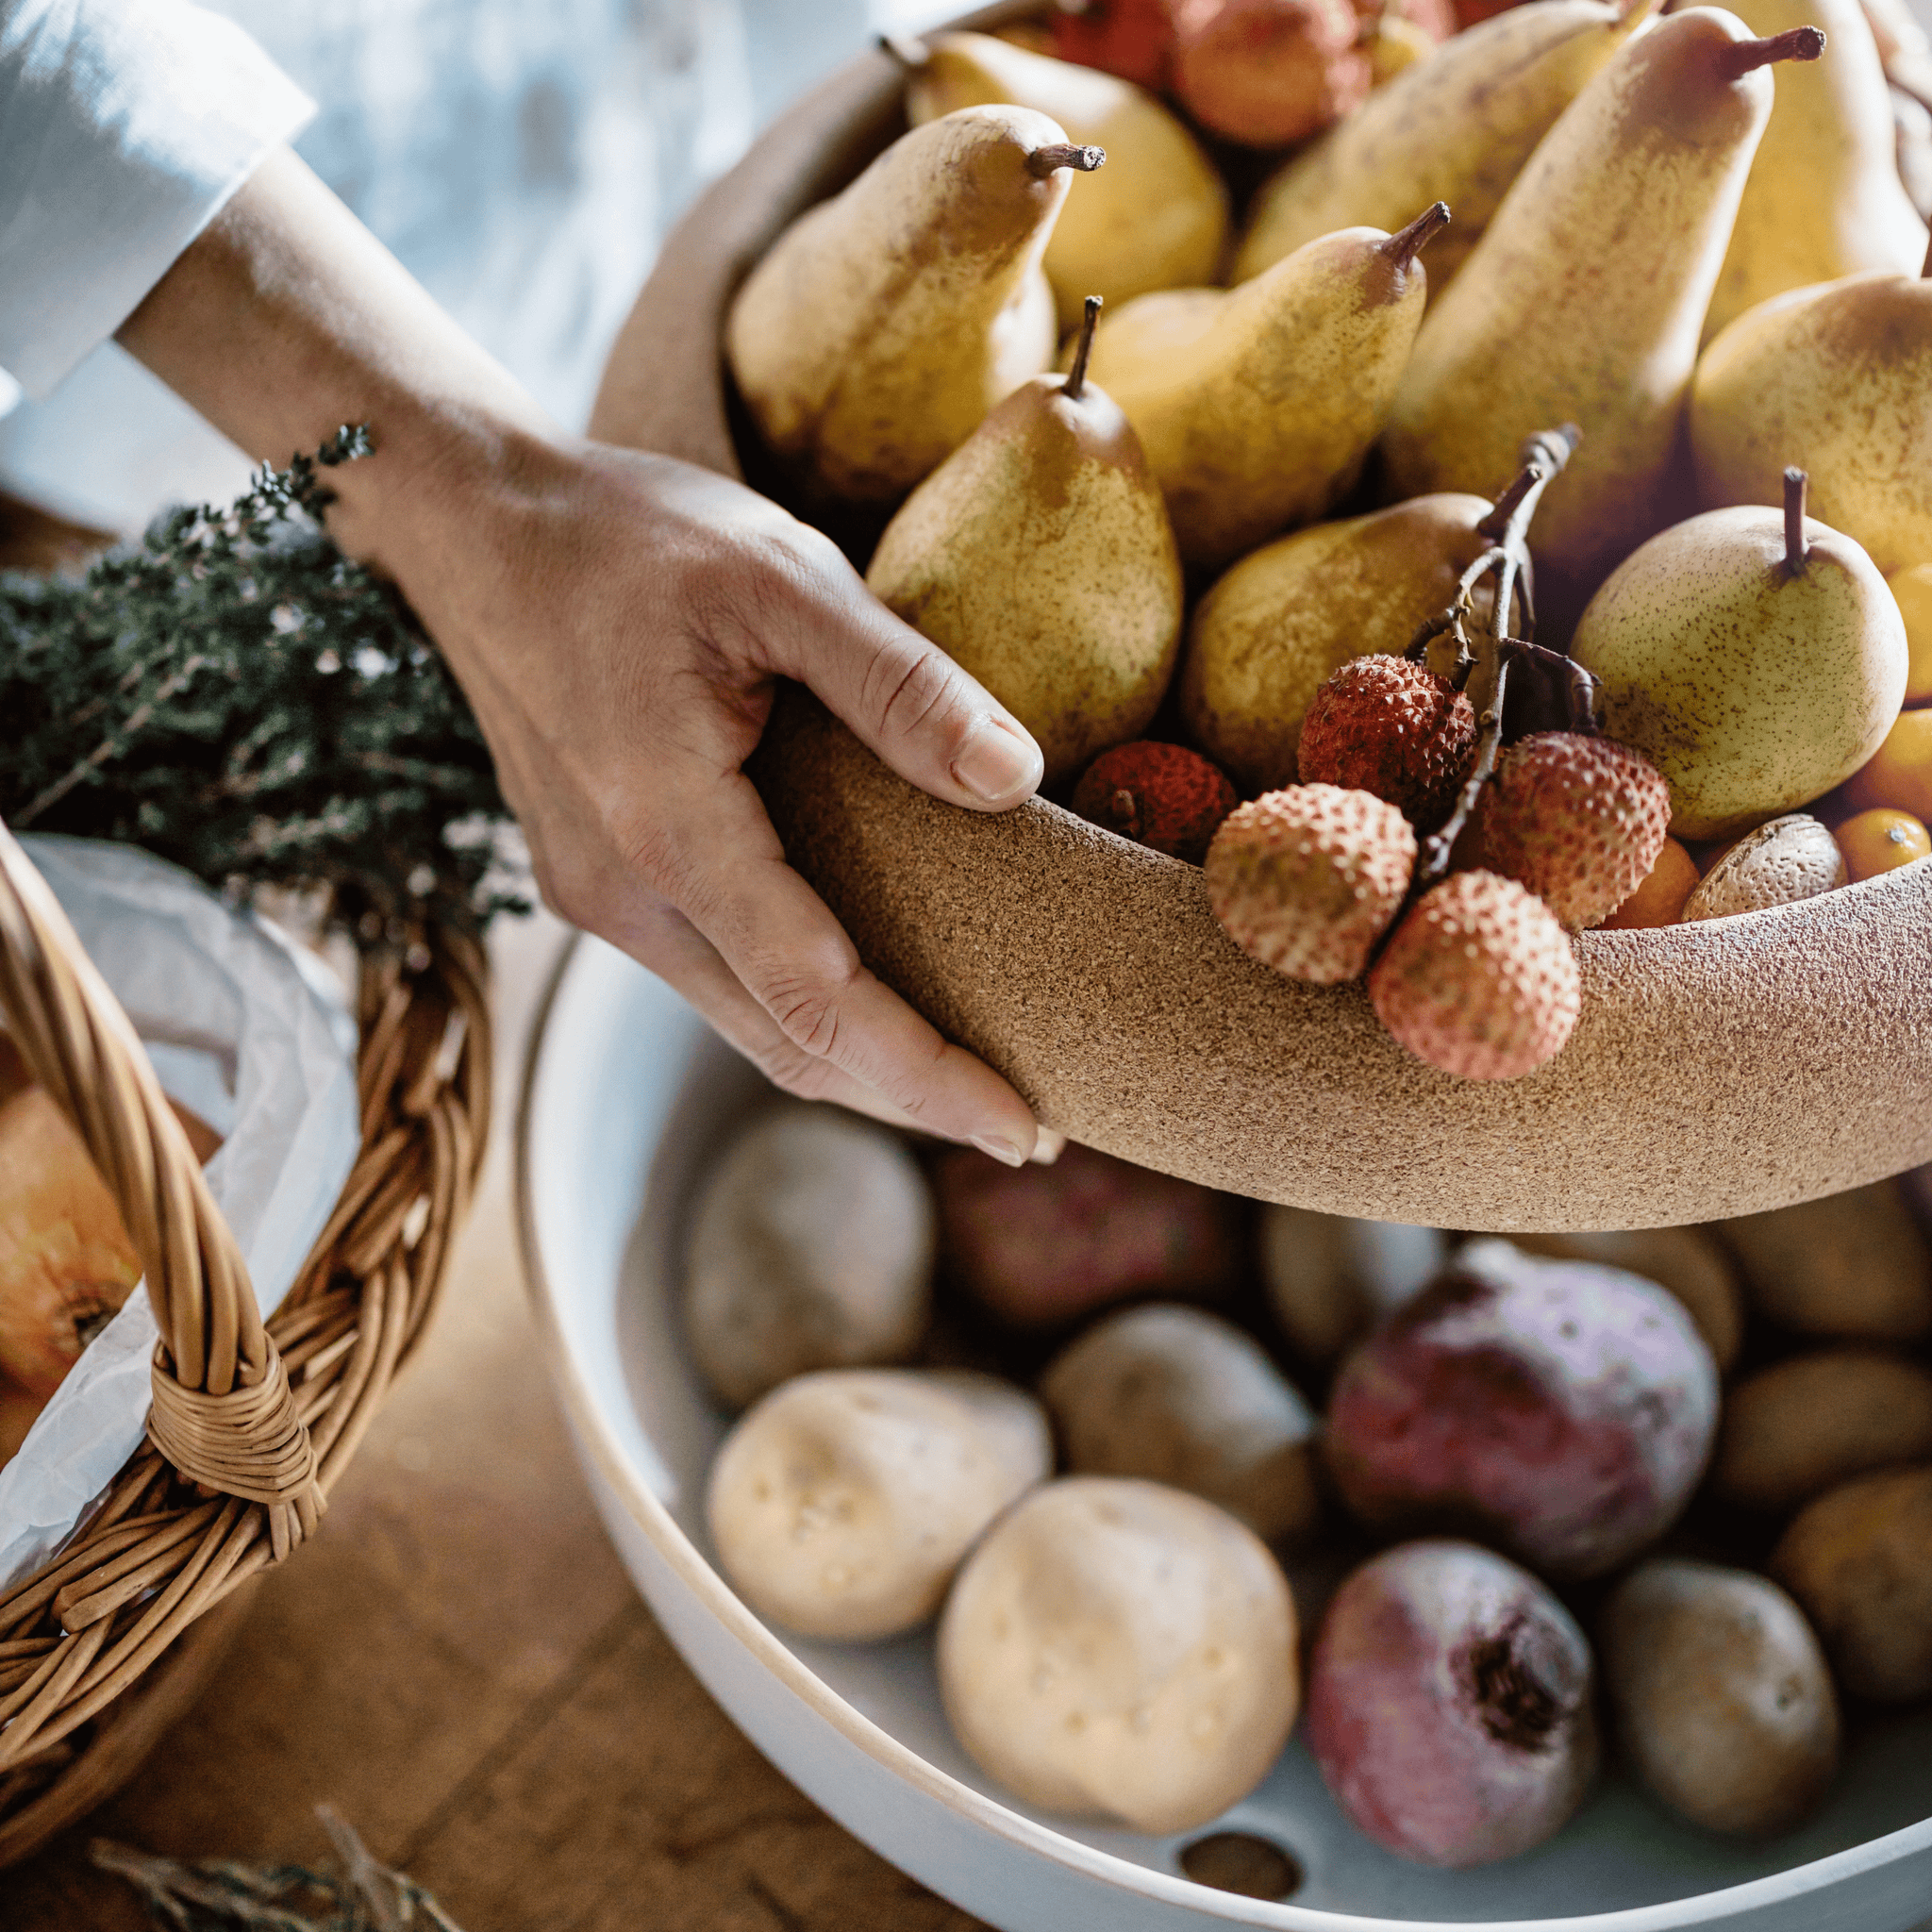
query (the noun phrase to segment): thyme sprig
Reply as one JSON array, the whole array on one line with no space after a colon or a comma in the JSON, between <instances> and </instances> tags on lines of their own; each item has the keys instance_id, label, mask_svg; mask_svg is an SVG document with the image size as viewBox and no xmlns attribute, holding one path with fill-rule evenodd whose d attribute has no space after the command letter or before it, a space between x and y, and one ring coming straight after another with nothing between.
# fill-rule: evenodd
<instances>
[{"instance_id":1,"label":"thyme sprig","mask_svg":"<svg viewBox=\"0 0 1932 1932\"><path fill-rule=\"evenodd\" d=\"M522 903L498 861L497 830L508 818L481 733L458 685L397 593L337 549L319 523L331 495L324 473L371 452L367 429L345 426L322 448L278 471L265 465L233 505L183 507L159 518L139 544L103 555L77 579L0 572L0 814L17 830L58 831L139 843L242 898L267 887L325 898L330 920L366 944L405 942L433 922L475 924Z\"/></svg>"}]
</instances>

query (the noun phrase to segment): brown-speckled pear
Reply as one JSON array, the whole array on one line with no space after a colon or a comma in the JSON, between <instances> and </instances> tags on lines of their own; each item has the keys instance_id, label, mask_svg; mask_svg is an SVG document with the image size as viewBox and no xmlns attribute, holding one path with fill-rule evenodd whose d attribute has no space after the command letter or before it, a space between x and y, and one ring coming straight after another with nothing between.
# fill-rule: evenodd
<instances>
[{"instance_id":1,"label":"brown-speckled pear","mask_svg":"<svg viewBox=\"0 0 1932 1932\"><path fill-rule=\"evenodd\" d=\"M1705 314L1774 92L1770 63L1817 50L1817 37L1761 42L1731 13L1705 6L1669 16L1627 44L1585 88L1530 158L1453 287L1424 321L1383 440L1389 494L1488 487L1509 471L1522 441L1545 423L1571 421L1581 426L1582 444L1540 506L1534 542L1541 602L1571 616L1614 565L1670 519L1668 484Z\"/></svg>"},{"instance_id":2,"label":"brown-speckled pear","mask_svg":"<svg viewBox=\"0 0 1932 1932\"><path fill-rule=\"evenodd\" d=\"M1826 32L1826 52L1816 63L1785 66L1777 72L1772 114L1750 172L1728 250L1703 331L1707 342L1738 315L1776 293L1861 272L1914 274L1926 254L1927 231L1900 179L1887 77L1860 0L1733 0L1732 10L1761 37L1810 23Z\"/></svg>"},{"instance_id":3,"label":"brown-speckled pear","mask_svg":"<svg viewBox=\"0 0 1932 1932\"><path fill-rule=\"evenodd\" d=\"M1075 148L1048 116L1018 107L969 108L901 137L841 193L796 220L759 262L732 305L724 334L728 361L740 392L769 446L820 488L858 503L891 503L943 460L1017 385L1050 366L1057 339L1053 301L1039 260L1074 170L1098 166L1097 151Z\"/></svg>"},{"instance_id":4,"label":"brown-speckled pear","mask_svg":"<svg viewBox=\"0 0 1932 1932\"><path fill-rule=\"evenodd\" d=\"M1707 506L1778 502L1784 464L1798 464L1810 474L1810 506L1821 519L1857 540L1887 576L1932 561L1932 258L1921 275L1866 275L1788 292L1745 312L1708 345L1699 365L1692 391L1690 424L1700 501Z\"/></svg>"},{"instance_id":5,"label":"brown-speckled pear","mask_svg":"<svg viewBox=\"0 0 1932 1932\"><path fill-rule=\"evenodd\" d=\"M981 681L1030 730L1043 753L1047 785L1075 774L1102 750L1138 736L1158 710L1173 671L1184 610L1180 562L1160 491L1123 411L1085 375L1084 353L1068 377L1037 376L997 408L967 441L916 490L885 530L866 576L874 592ZM1093 304L1080 343L1091 343Z\"/></svg>"},{"instance_id":6,"label":"brown-speckled pear","mask_svg":"<svg viewBox=\"0 0 1932 1932\"><path fill-rule=\"evenodd\" d=\"M1250 795L1294 783L1302 721L1319 686L1342 663L1362 654L1404 652L1421 622L1450 604L1460 572L1489 546L1475 527L1491 512L1491 502L1474 494L1440 493L1410 500L1377 512L1303 529L1255 551L1229 569L1203 598L1191 621L1180 675L1179 701L1191 738Z\"/></svg>"},{"instance_id":7,"label":"brown-speckled pear","mask_svg":"<svg viewBox=\"0 0 1932 1932\"><path fill-rule=\"evenodd\" d=\"M892 46L914 63L907 86L908 116L916 125L969 105L1008 103L1046 113L1064 128L1070 140L1105 150L1108 163L1061 209L1042 258L1064 331L1079 325L1085 295L1099 294L1110 309L1152 290L1210 282L1219 273L1228 227L1228 192L1196 139L1155 96L1110 74L1050 58L988 35L951 31Z\"/></svg>"},{"instance_id":8,"label":"brown-speckled pear","mask_svg":"<svg viewBox=\"0 0 1932 1932\"><path fill-rule=\"evenodd\" d=\"M1515 6L1450 38L1295 156L1256 193L1232 278L1246 281L1315 237L1357 224L1393 228L1430 200L1442 199L1454 211L1454 225L1430 247L1427 299L1439 302L1537 144L1587 82L1655 13L1658 0L1630 0L1621 7L1599 0L1542 0L1536 6Z\"/></svg>"},{"instance_id":9,"label":"brown-speckled pear","mask_svg":"<svg viewBox=\"0 0 1932 1932\"><path fill-rule=\"evenodd\" d=\"M1230 291L1178 290L1141 296L1104 323L1093 346L1092 373L1124 410L1164 491L1183 558L1191 564L1218 569L1279 532L1319 518L1351 488L1384 421L1423 316L1427 280L1418 252L1450 219L1439 202L1395 234L1354 226L1311 242L1255 279Z\"/></svg>"},{"instance_id":10,"label":"brown-speckled pear","mask_svg":"<svg viewBox=\"0 0 1932 1932\"><path fill-rule=\"evenodd\" d=\"M1639 549L1598 591L1576 627L1572 655L1603 680L1607 731L1648 756L1671 786L1672 833L1681 839L1727 838L1815 799L1865 764L1899 715L1909 658L1903 618L1884 579L1857 541L1805 515L1804 474L1792 470L1785 508L1738 507L1703 513L1665 531Z\"/></svg>"}]
</instances>

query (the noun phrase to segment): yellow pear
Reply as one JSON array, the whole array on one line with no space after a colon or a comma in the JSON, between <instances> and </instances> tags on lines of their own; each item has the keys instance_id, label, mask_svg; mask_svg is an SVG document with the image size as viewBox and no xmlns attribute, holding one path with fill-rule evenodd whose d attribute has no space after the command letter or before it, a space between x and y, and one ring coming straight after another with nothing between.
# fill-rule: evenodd
<instances>
[{"instance_id":1,"label":"yellow pear","mask_svg":"<svg viewBox=\"0 0 1932 1932\"><path fill-rule=\"evenodd\" d=\"M1723 260L1745 177L1772 106L1771 62L1819 52L1815 32L1759 42L1729 12L1700 7L1669 16L1629 42L1584 89L1534 153L1452 288L1426 318L1400 387L1383 446L1391 495L1486 486L1508 471L1521 441L1543 424L1569 421L1581 426L1582 445L1541 500L1533 545L1541 602L1571 617L1611 567L1669 519L1667 490L1704 315Z\"/></svg>"},{"instance_id":2,"label":"yellow pear","mask_svg":"<svg viewBox=\"0 0 1932 1932\"><path fill-rule=\"evenodd\" d=\"M1097 293L1111 309L1148 291L1211 281L1219 272L1228 226L1228 192L1196 139L1158 99L1134 84L1099 70L1062 61L987 35L947 31L891 46L913 63L907 87L908 118L916 125L966 106L1003 103L1034 108L1054 118L1073 142L1097 145L1108 155L1108 165L1062 211L1047 242L1042 264L1055 291L1062 330L1078 325L1085 295Z\"/></svg>"},{"instance_id":3,"label":"yellow pear","mask_svg":"<svg viewBox=\"0 0 1932 1932\"><path fill-rule=\"evenodd\" d=\"M1321 516L1351 488L1384 419L1423 316L1427 280L1417 253L1450 219L1439 203L1394 234L1355 226L1307 243L1262 275L1231 291L1177 290L1141 296L1104 323L1093 344L1093 375L1124 408L1165 492L1183 557L1190 563L1216 569L1280 531Z\"/></svg>"},{"instance_id":4,"label":"yellow pear","mask_svg":"<svg viewBox=\"0 0 1932 1932\"><path fill-rule=\"evenodd\" d=\"M1440 198L1454 209L1454 226L1430 249L1429 299L1439 301L1539 142L1586 83L1652 16L1658 0L1630 0L1621 7L1599 0L1544 0L1510 8L1451 37L1290 160L1257 192L1233 272L1236 282L1249 279L1317 236L1357 223L1393 228L1415 208Z\"/></svg>"},{"instance_id":5,"label":"yellow pear","mask_svg":"<svg viewBox=\"0 0 1932 1932\"><path fill-rule=\"evenodd\" d=\"M1319 686L1342 663L1359 655L1406 651L1419 625L1451 603L1460 573L1490 546L1475 527L1491 510L1490 500L1473 494L1442 493L1420 497L1374 513L1302 529L1253 552L1227 571L1202 599L1190 626L1179 683L1180 707L1191 737L1248 795L1291 784L1303 719Z\"/></svg>"},{"instance_id":6,"label":"yellow pear","mask_svg":"<svg viewBox=\"0 0 1932 1932\"><path fill-rule=\"evenodd\" d=\"M1861 272L1913 273L1926 256L1927 229L1907 194L1898 169L1889 90L1874 39L1859 0L1734 0L1732 8L1757 35L1772 35L1810 23L1826 32L1826 53L1816 64L1785 66L1776 75L1773 111L1748 177L1728 249L1703 331L1707 341L1734 318L1773 294Z\"/></svg>"},{"instance_id":7,"label":"yellow pear","mask_svg":"<svg viewBox=\"0 0 1932 1932\"><path fill-rule=\"evenodd\" d=\"M1796 464L1810 473L1810 505L1821 519L1857 541L1888 576L1932 560L1932 277L1867 274L1778 295L1740 316L1708 345L1697 369L1690 419L1700 501L1707 506L1778 502L1784 465Z\"/></svg>"},{"instance_id":8,"label":"yellow pear","mask_svg":"<svg viewBox=\"0 0 1932 1932\"><path fill-rule=\"evenodd\" d=\"M886 528L866 576L874 592L983 683L1029 729L1042 749L1048 785L1078 773L1100 751L1139 735L1158 710L1173 670L1184 611L1180 562L1159 489L1122 410L1085 376L1095 303L1072 374L1034 377L992 411L972 436L914 491Z\"/></svg>"},{"instance_id":9,"label":"yellow pear","mask_svg":"<svg viewBox=\"0 0 1932 1932\"><path fill-rule=\"evenodd\" d=\"M1673 834L1680 839L1727 838L1809 802L1858 770L1876 751L1898 715L1907 683L1907 649L1904 622L1884 579L1857 542L1804 514L1804 474L1793 469L1784 508L1739 507L1706 512L1657 535L1633 554L1596 592L1576 627L1571 655L1602 680L1607 731L1649 757L1671 786Z\"/></svg>"},{"instance_id":10,"label":"yellow pear","mask_svg":"<svg viewBox=\"0 0 1932 1932\"><path fill-rule=\"evenodd\" d=\"M1074 146L1048 116L1018 107L969 108L901 137L841 193L809 210L782 234L743 285L726 320L725 350L741 396L771 448L817 486L857 502L891 503L965 440L995 403L1051 364L1057 341L1053 299L1039 261L1074 169L1098 166L1098 152Z\"/></svg>"}]
</instances>

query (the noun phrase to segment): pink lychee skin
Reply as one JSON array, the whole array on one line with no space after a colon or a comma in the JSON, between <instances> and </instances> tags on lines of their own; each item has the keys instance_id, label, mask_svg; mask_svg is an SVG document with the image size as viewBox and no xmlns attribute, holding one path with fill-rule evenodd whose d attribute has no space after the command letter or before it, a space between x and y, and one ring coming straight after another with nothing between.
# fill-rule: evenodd
<instances>
[{"instance_id":1,"label":"pink lychee skin","mask_svg":"<svg viewBox=\"0 0 1932 1932\"><path fill-rule=\"evenodd\" d=\"M1598 1264L1533 1258L1496 1240L1469 1244L1437 1280L1396 1312L1343 1363L1331 1394L1326 1441L1329 1467L1348 1507L1372 1526L1467 1531L1495 1543L1543 1575L1581 1578L1609 1572L1662 1534L1686 1505L1708 1460L1718 1417L1719 1381L1709 1350L1675 1296L1640 1276Z\"/></svg>"},{"instance_id":2,"label":"pink lychee skin","mask_svg":"<svg viewBox=\"0 0 1932 1932\"><path fill-rule=\"evenodd\" d=\"M1456 1541L1422 1541L1395 1547L1363 1565L1346 1580L1327 1608L1313 1652L1307 1686L1304 1739L1340 1808L1357 1827L1399 1856L1442 1868L1465 1869L1517 1855L1549 1839L1574 1811L1594 1775L1599 1753L1591 1702L1592 1660L1585 1636L1559 1602L1532 1575L1492 1552Z\"/></svg>"}]
</instances>

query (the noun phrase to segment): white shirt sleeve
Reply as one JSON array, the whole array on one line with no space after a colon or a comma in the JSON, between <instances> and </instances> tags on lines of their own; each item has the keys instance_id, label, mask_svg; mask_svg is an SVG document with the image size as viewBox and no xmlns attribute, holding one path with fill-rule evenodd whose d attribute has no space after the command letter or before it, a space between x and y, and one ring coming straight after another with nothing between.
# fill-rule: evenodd
<instances>
[{"instance_id":1,"label":"white shirt sleeve","mask_svg":"<svg viewBox=\"0 0 1932 1932\"><path fill-rule=\"evenodd\" d=\"M297 133L314 108L240 26L181 0L0 0L0 364L31 396L44 396L87 354L115 330L274 146Z\"/></svg>"}]
</instances>

